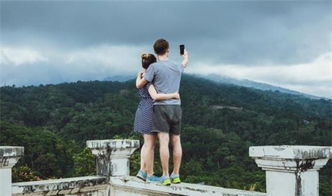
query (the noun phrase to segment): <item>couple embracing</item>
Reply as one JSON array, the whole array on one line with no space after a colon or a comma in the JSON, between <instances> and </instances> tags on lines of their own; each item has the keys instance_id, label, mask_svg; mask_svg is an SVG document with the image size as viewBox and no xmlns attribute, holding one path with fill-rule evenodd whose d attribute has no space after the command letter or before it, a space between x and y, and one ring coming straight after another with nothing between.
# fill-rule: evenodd
<instances>
[{"instance_id":1,"label":"couple embracing","mask_svg":"<svg viewBox=\"0 0 332 196\"><path fill-rule=\"evenodd\" d=\"M160 182L164 185L168 185L181 182L179 173L182 156L182 149L180 137L181 129L182 112L179 91L181 76L185 68L188 64L188 55L186 51L180 52L183 59L182 64L169 61L169 55L170 51L168 42L162 38L154 42L153 48L157 58L152 54L142 54L142 63L143 71L138 73L136 81L136 86L139 90L140 101L135 115L134 130L142 134L144 138L144 144L141 150L141 167L136 176L144 181L153 182ZM161 177L155 176L153 168L154 156L154 150L157 138L159 139L160 149L160 156L163 173ZM173 171L169 176L169 144L171 144L173 152Z\"/></svg>"}]
</instances>

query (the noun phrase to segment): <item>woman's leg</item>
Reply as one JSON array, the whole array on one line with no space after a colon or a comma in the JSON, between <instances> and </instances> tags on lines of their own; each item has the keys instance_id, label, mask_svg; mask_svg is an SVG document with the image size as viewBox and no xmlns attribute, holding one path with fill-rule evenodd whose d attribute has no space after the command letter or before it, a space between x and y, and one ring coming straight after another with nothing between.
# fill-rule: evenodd
<instances>
[{"instance_id":1,"label":"woman's leg","mask_svg":"<svg viewBox=\"0 0 332 196\"><path fill-rule=\"evenodd\" d=\"M146 153L142 156L144 156L144 163L148 176L152 176L154 172L153 170L154 154L154 150L157 136L152 134L144 134L144 141L145 149L144 153Z\"/></svg>"},{"instance_id":2,"label":"woman's leg","mask_svg":"<svg viewBox=\"0 0 332 196\"><path fill-rule=\"evenodd\" d=\"M141 154L140 158L141 156L140 163L140 170L145 172L147 171L146 168L145 161L146 147L145 141L144 142L144 143L142 147L141 148ZM145 140L145 137L144 139Z\"/></svg>"}]
</instances>

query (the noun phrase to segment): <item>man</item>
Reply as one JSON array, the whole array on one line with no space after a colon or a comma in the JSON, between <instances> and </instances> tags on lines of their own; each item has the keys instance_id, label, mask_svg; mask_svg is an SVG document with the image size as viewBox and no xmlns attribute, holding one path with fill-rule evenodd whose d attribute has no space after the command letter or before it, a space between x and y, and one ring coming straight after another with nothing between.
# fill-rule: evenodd
<instances>
[{"instance_id":1,"label":"man","mask_svg":"<svg viewBox=\"0 0 332 196\"><path fill-rule=\"evenodd\" d=\"M181 182L179 173L182 156L182 148L180 138L182 114L180 99L171 99L167 100L159 101L154 102L153 110L152 131L158 133L158 135L160 146L160 155L163 171L163 175L160 182L164 185L170 185L171 183L179 183ZM154 85L158 93L173 93L179 91L181 76L185 68L188 64L188 54L186 50L182 56L183 60L182 64L179 64L169 61L169 44L165 39L160 39L155 42L153 47L158 59L158 62L151 64L145 74L143 79L138 85L139 88L143 87L147 82L152 82ZM170 177L169 175L169 143L170 141L173 148L173 160L174 168Z\"/></svg>"}]
</instances>

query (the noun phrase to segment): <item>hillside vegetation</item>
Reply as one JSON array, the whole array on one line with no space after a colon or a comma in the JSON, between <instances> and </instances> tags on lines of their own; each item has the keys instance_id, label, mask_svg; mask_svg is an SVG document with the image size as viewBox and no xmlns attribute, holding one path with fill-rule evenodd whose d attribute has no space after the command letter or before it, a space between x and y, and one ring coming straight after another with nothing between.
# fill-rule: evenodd
<instances>
[{"instance_id":1,"label":"hillside vegetation","mask_svg":"<svg viewBox=\"0 0 332 196\"><path fill-rule=\"evenodd\" d=\"M331 146L332 130L332 100L313 100L301 96L285 94L279 92L265 91L242 87L215 83L207 80L185 75L181 84L181 93L183 112L183 124L182 139L184 154L181 174L184 182L200 183L248 190L265 191L265 174L248 155L249 146L260 145L310 145ZM13 86L1 87L0 110L1 108L0 145L17 145L25 147L25 155L14 168L13 175L14 181L24 181L95 174L94 158L89 150L85 148L85 141L93 139L127 138L142 139L140 135L133 133L133 121L138 102L137 90L134 85L134 79L126 82L94 81L22 87L18 88ZM332 196L332 165L330 160L329 165L320 171L320 195L325 196ZM137 150L131 158L131 171L134 175L139 166L139 154ZM156 153L156 172L160 175L160 167L158 155Z\"/></svg>"}]
</instances>

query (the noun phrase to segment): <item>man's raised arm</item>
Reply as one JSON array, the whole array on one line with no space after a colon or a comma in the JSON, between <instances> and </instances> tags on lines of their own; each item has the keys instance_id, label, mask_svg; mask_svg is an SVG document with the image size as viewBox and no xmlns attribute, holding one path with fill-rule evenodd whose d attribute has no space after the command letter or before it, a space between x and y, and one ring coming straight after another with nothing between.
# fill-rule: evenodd
<instances>
[{"instance_id":1,"label":"man's raised arm","mask_svg":"<svg viewBox=\"0 0 332 196\"><path fill-rule=\"evenodd\" d=\"M182 64L185 68L187 67L189 63L189 58L188 53L185 49L183 56L182 54L183 59Z\"/></svg>"}]
</instances>

